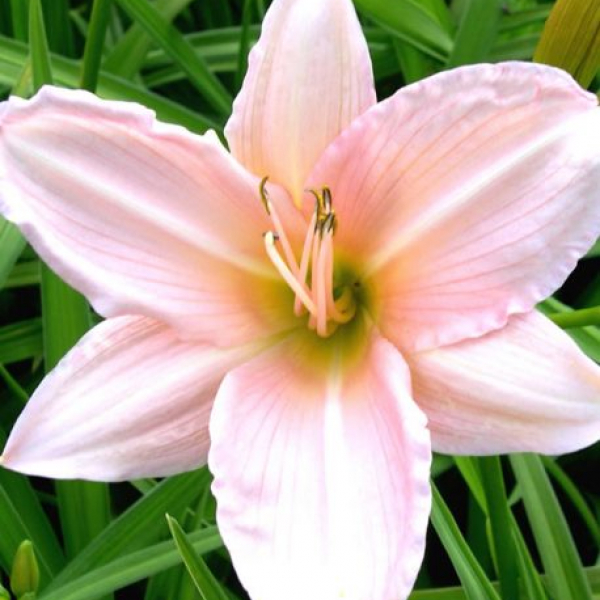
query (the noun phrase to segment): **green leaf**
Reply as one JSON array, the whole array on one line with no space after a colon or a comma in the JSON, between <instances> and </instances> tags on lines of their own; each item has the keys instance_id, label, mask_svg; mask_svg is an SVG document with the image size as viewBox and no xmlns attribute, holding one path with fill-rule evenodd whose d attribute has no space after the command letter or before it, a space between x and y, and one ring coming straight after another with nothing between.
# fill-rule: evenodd
<instances>
[{"instance_id":1,"label":"green leaf","mask_svg":"<svg viewBox=\"0 0 600 600\"><path fill-rule=\"evenodd\" d=\"M49 592L40 594L38 600L95 600L104 595L177 565L182 561L171 540L153 545L136 552L123 556L110 563L94 569L77 578L71 580L60 587ZM189 540L196 552L203 554L222 547L222 541L219 535L217 528L213 526L189 534Z\"/></svg>"},{"instance_id":2,"label":"green leaf","mask_svg":"<svg viewBox=\"0 0 600 600\"><path fill-rule=\"evenodd\" d=\"M212 72L238 74L241 39L243 33L241 27L229 27L220 29L192 33L185 36L196 52L204 61ZM414 49L413 45L391 36L377 27L370 26L363 29L368 43L376 79L390 76L399 73L399 64L392 47L392 39L403 48ZM154 49L148 53L144 66L144 81L147 86L152 88L183 80L185 75L162 49ZM252 25L248 29L249 43L250 47L258 40L259 26ZM423 53L426 60L437 67L440 63L430 59L429 54Z\"/></svg>"},{"instance_id":3,"label":"green leaf","mask_svg":"<svg viewBox=\"0 0 600 600\"><path fill-rule=\"evenodd\" d=\"M539 34L534 34L506 41L500 41L496 43L490 51L489 58L490 62L498 62L510 60L531 60L535 51L539 38Z\"/></svg>"},{"instance_id":4,"label":"green leaf","mask_svg":"<svg viewBox=\"0 0 600 600\"><path fill-rule=\"evenodd\" d=\"M232 99L230 94L220 82L210 71L181 33L168 23L164 21L154 7L145 0L118 0L119 4L129 13L130 17L144 27L156 44L163 48L188 77L190 81L211 106L220 114L226 116L231 112Z\"/></svg>"},{"instance_id":5,"label":"green leaf","mask_svg":"<svg viewBox=\"0 0 600 600\"><path fill-rule=\"evenodd\" d=\"M229 600L227 596L201 557L197 553L179 524L172 516L168 515L166 517L173 538L186 568L198 592L203 600Z\"/></svg>"},{"instance_id":6,"label":"green leaf","mask_svg":"<svg viewBox=\"0 0 600 600\"><path fill-rule=\"evenodd\" d=\"M561 467L556 460L550 457L544 456L542 460L544 467L550 475L562 489L573 505L579 513L587 528L590 534L594 539L596 545L600 550L600 526L597 519L589 507L583 496L577 487L565 471Z\"/></svg>"},{"instance_id":7,"label":"green leaf","mask_svg":"<svg viewBox=\"0 0 600 600\"><path fill-rule=\"evenodd\" d=\"M503 598L519 598L518 577L514 542L512 534L511 521L511 514L507 502L500 458L493 456L478 458L480 478L485 496L485 500L490 527L495 560L500 581L501 594Z\"/></svg>"},{"instance_id":8,"label":"green leaf","mask_svg":"<svg viewBox=\"0 0 600 600\"><path fill-rule=\"evenodd\" d=\"M600 255L600 240L597 240L593 247L590 249L586 255L586 258L592 258L599 257Z\"/></svg>"},{"instance_id":9,"label":"green leaf","mask_svg":"<svg viewBox=\"0 0 600 600\"><path fill-rule=\"evenodd\" d=\"M542 27L551 12L551 6L541 6L534 8L526 9L509 13L502 16L499 26L499 33L512 32L516 30L534 25Z\"/></svg>"},{"instance_id":10,"label":"green leaf","mask_svg":"<svg viewBox=\"0 0 600 600\"><path fill-rule=\"evenodd\" d=\"M240 89L247 70L251 36L250 27L250 19L252 11L252 4L253 0L243 0L243 8L241 34L239 39L238 60L236 79L236 88Z\"/></svg>"},{"instance_id":11,"label":"green leaf","mask_svg":"<svg viewBox=\"0 0 600 600\"><path fill-rule=\"evenodd\" d=\"M433 503L431 517L432 523L450 558L460 580L465 590L466 595L469 600L501 600L464 539L449 509L445 503L436 486L432 483Z\"/></svg>"},{"instance_id":12,"label":"green leaf","mask_svg":"<svg viewBox=\"0 0 600 600\"><path fill-rule=\"evenodd\" d=\"M41 280L45 362L46 370L51 370L63 356L81 337L92 325L89 307L85 298L71 288L46 266L42 264Z\"/></svg>"},{"instance_id":13,"label":"green leaf","mask_svg":"<svg viewBox=\"0 0 600 600\"><path fill-rule=\"evenodd\" d=\"M53 81L49 56L49 52L40 0L30 0L29 13L29 36L34 90L36 91L45 84L51 84Z\"/></svg>"},{"instance_id":14,"label":"green leaf","mask_svg":"<svg viewBox=\"0 0 600 600\"><path fill-rule=\"evenodd\" d=\"M598 362L600 362L600 330L596 327L584 327L579 329L568 329L566 331L575 341L586 354ZM554 298L549 298L538 305L539 310L548 316L552 314L561 313L569 314L573 309Z\"/></svg>"},{"instance_id":15,"label":"green leaf","mask_svg":"<svg viewBox=\"0 0 600 600\"><path fill-rule=\"evenodd\" d=\"M202 133L211 128L221 131L221 127L217 122L190 110L176 103L120 78L101 72L97 91L99 96L108 99L114 99L138 102L156 111L158 118L166 122L177 123L195 132ZM27 63L28 51L27 46L19 42L0 36L0 84L12 86L21 75L23 67ZM80 63L52 55L52 70L55 83L65 87L78 87L81 69Z\"/></svg>"},{"instance_id":16,"label":"green leaf","mask_svg":"<svg viewBox=\"0 0 600 600\"><path fill-rule=\"evenodd\" d=\"M43 353L42 332L42 324L40 318L36 318L27 320L14 322L6 326L0 327L0 363L8 364L28 359L40 357Z\"/></svg>"},{"instance_id":17,"label":"green leaf","mask_svg":"<svg viewBox=\"0 0 600 600\"><path fill-rule=\"evenodd\" d=\"M525 592L521 595L527 600L548 600L540 575L537 571L530 553L521 533L514 515L511 514L511 522L517 555L516 557L522 579L522 587Z\"/></svg>"},{"instance_id":18,"label":"green leaf","mask_svg":"<svg viewBox=\"0 0 600 600\"><path fill-rule=\"evenodd\" d=\"M8 222L0 216L0 289L4 286L7 279L22 251L25 246L25 241L18 229L13 224Z\"/></svg>"},{"instance_id":19,"label":"green leaf","mask_svg":"<svg viewBox=\"0 0 600 600\"><path fill-rule=\"evenodd\" d=\"M21 401L23 405L26 404L29 399L28 395L18 382L5 367L1 362L0 364L0 378L3 380L7 387L12 393L16 397Z\"/></svg>"},{"instance_id":20,"label":"green leaf","mask_svg":"<svg viewBox=\"0 0 600 600\"><path fill-rule=\"evenodd\" d=\"M202 2L195 5L195 10L203 24L208 28L216 28L231 25L232 21L232 10L228 2Z\"/></svg>"},{"instance_id":21,"label":"green leaf","mask_svg":"<svg viewBox=\"0 0 600 600\"><path fill-rule=\"evenodd\" d=\"M453 457L447 455L439 454L434 454L431 469L431 477L435 479L455 466Z\"/></svg>"},{"instance_id":22,"label":"green leaf","mask_svg":"<svg viewBox=\"0 0 600 600\"><path fill-rule=\"evenodd\" d=\"M139 548L149 541L154 541L166 527L162 518L166 511L177 512L190 503L209 482L208 472L204 469L165 479L113 521L83 550L79 553L55 579L48 589L53 591L84 575L100 565L116 560L127 552Z\"/></svg>"},{"instance_id":23,"label":"green leaf","mask_svg":"<svg viewBox=\"0 0 600 600\"><path fill-rule=\"evenodd\" d=\"M134 23L130 29L117 42L108 55L103 64L104 70L120 77L131 78L135 76L141 68L152 45L152 39L141 25ZM153 6L164 22L170 23L192 0L157 0Z\"/></svg>"},{"instance_id":24,"label":"green leaf","mask_svg":"<svg viewBox=\"0 0 600 600\"><path fill-rule=\"evenodd\" d=\"M461 474L467 483L472 494L482 510L486 513L486 502L484 489L482 485L478 466L475 458L466 456L454 456L453 459Z\"/></svg>"},{"instance_id":25,"label":"green leaf","mask_svg":"<svg viewBox=\"0 0 600 600\"><path fill-rule=\"evenodd\" d=\"M28 3L23 0L10 0L13 31L14 37L20 41L27 42L28 38L29 18Z\"/></svg>"},{"instance_id":26,"label":"green leaf","mask_svg":"<svg viewBox=\"0 0 600 600\"><path fill-rule=\"evenodd\" d=\"M454 42L454 46L447 62L447 69L463 65L483 62L487 59L495 40L500 20L502 0L466 0L462 3L463 9L458 30Z\"/></svg>"},{"instance_id":27,"label":"green leaf","mask_svg":"<svg viewBox=\"0 0 600 600\"><path fill-rule=\"evenodd\" d=\"M66 56L74 56L74 46L73 33L71 27L71 22L69 16L69 0L42 0L43 12L46 18L45 20L47 24L46 29L48 36L48 42L51 50Z\"/></svg>"},{"instance_id":28,"label":"green leaf","mask_svg":"<svg viewBox=\"0 0 600 600\"><path fill-rule=\"evenodd\" d=\"M446 587L442 588L433 588L413 591L409 596L409 600L464 600L468 597L462 587ZM600 593L600 566L595 566L585 568L585 575L596 595ZM523 597L527 600L547 600L547 596L526 595ZM493 583L495 589L498 585ZM506 598L502 600L514 600Z\"/></svg>"},{"instance_id":29,"label":"green leaf","mask_svg":"<svg viewBox=\"0 0 600 600\"><path fill-rule=\"evenodd\" d=\"M236 72L239 65L239 56L243 29L240 25L216 30L210 30L191 33L185 36L186 40L193 46L195 51L213 71L222 72ZM159 48L155 48L149 53L144 64L145 69L152 71L164 67L172 67L173 63L169 55ZM257 25L249 25L247 32L249 37L248 42L250 46L255 45L261 28Z\"/></svg>"},{"instance_id":30,"label":"green leaf","mask_svg":"<svg viewBox=\"0 0 600 600\"><path fill-rule=\"evenodd\" d=\"M35 260L26 261L17 263L13 268L5 282L4 287L7 289L39 285L40 281L40 269L39 262Z\"/></svg>"},{"instance_id":31,"label":"green leaf","mask_svg":"<svg viewBox=\"0 0 600 600\"><path fill-rule=\"evenodd\" d=\"M592 600L591 590L570 532L553 489L539 457L535 455L520 454L510 456L512 466L522 493L525 508L548 579L551 592L555 598L571 598L579 600Z\"/></svg>"},{"instance_id":32,"label":"green leaf","mask_svg":"<svg viewBox=\"0 0 600 600\"><path fill-rule=\"evenodd\" d=\"M5 572L9 572L16 549L23 540L28 539L32 540L36 548L42 584L47 583L62 567L64 563L64 556L50 524L41 506L33 489L25 476L0 468L0 532L0 565ZM0 432L0 446L6 442L4 434Z\"/></svg>"},{"instance_id":33,"label":"green leaf","mask_svg":"<svg viewBox=\"0 0 600 600\"><path fill-rule=\"evenodd\" d=\"M420 5L427 10L446 32L452 33L454 29L454 24L452 15L449 7L445 0L420 0Z\"/></svg>"},{"instance_id":34,"label":"green leaf","mask_svg":"<svg viewBox=\"0 0 600 600\"><path fill-rule=\"evenodd\" d=\"M90 91L95 92L97 85L106 32L110 17L112 5L112 0L94 0L85 47L82 66L81 87Z\"/></svg>"},{"instance_id":35,"label":"green leaf","mask_svg":"<svg viewBox=\"0 0 600 600\"><path fill-rule=\"evenodd\" d=\"M57 481L55 484L60 518L66 552L69 558L75 557L102 532L110 521L110 501L108 484L85 481Z\"/></svg>"},{"instance_id":36,"label":"green leaf","mask_svg":"<svg viewBox=\"0 0 600 600\"><path fill-rule=\"evenodd\" d=\"M406 83L410 83L418 81L434 73L438 68L438 64L420 50L417 49L396 39L391 39L392 47L396 55L398 62Z\"/></svg>"},{"instance_id":37,"label":"green leaf","mask_svg":"<svg viewBox=\"0 0 600 600\"><path fill-rule=\"evenodd\" d=\"M400 2L391 2L387 0L355 0L356 7L365 15L387 31L424 52L438 61L445 62L452 50L453 42L449 34L431 14L418 3L413 0L404 0Z\"/></svg>"}]
</instances>

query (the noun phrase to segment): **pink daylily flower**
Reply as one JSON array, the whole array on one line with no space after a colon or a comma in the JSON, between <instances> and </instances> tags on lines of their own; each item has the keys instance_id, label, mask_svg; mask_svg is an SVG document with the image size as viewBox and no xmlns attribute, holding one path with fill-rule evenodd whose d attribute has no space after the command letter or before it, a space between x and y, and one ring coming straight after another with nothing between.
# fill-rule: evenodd
<instances>
[{"instance_id":1,"label":"pink daylily flower","mask_svg":"<svg viewBox=\"0 0 600 600\"><path fill-rule=\"evenodd\" d=\"M523 63L472 66L449 71L407 87L377 105L367 47L350 0L273 1L226 131L230 155L213 133L201 136L156 121L152 112L135 104L103 101L86 92L44 88L30 101L13 98L0 106L0 212L19 227L46 262L85 296L106 320L91 330L43 381L12 430L1 460L6 468L49 477L114 480L167 475L208 464L213 474L220 529L242 583L255 600L399 600L409 595L422 559L430 504L429 471L432 452L488 454L521 451L563 454L600 439L600 369L557 327L535 310L535 305L557 289L600 233L600 113L595 99L560 70Z\"/></svg>"}]
</instances>

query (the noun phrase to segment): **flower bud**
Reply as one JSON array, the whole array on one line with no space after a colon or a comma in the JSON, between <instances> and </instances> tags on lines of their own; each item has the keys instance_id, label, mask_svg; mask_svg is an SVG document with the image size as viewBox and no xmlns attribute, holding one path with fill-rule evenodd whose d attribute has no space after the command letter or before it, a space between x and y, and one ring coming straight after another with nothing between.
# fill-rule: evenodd
<instances>
[{"instance_id":1,"label":"flower bud","mask_svg":"<svg viewBox=\"0 0 600 600\"><path fill-rule=\"evenodd\" d=\"M33 546L30 540L25 540L20 545L17 550L14 558L10 580L10 586L15 596L20 599L29 593L35 595L39 585L39 569Z\"/></svg>"},{"instance_id":2,"label":"flower bud","mask_svg":"<svg viewBox=\"0 0 600 600\"><path fill-rule=\"evenodd\" d=\"M584 87L588 87L600 68L600 3L587 0L558 0L549 16L534 56L534 61L559 67L567 71Z\"/></svg>"}]
</instances>

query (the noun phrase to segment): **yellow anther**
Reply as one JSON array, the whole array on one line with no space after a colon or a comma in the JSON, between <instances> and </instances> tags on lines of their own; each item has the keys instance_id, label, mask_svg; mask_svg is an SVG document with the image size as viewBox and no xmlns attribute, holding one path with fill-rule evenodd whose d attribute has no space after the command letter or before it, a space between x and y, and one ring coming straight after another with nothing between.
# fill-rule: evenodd
<instances>
[{"instance_id":1,"label":"yellow anther","mask_svg":"<svg viewBox=\"0 0 600 600\"><path fill-rule=\"evenodd\" d=\"M332 195L330 189L325 185L322 189L321 195L325 212L328 214L332 212Z\"/></svg>"},{"instance_id":2,"label":"yellow anther","mask_svg":"<svg viewBox=\"0 0 600 600\"><path fill-rule=\"evenodd\" d=\"M305 190L314 196L316 201L315 211L316 215L316 219L314 229L315 232L319 232L321 238L325 232L335 232L337 225L337 220L333 209L332 196L330 189L325 186L319 191L312 189Z\"/></svg>"},{"instance_id":3,"label":"yellow anther","mask_svg":"<svg viewBox=\"0 0 600 600\"><path fill-rule=\"evenodd\" d=\"M269 178L270 177L266 176L262 178L262 179L259 185L259 191L262 203L266 211L269 216L271 215L270 202L266 188L266 184Z\"/></svg>"},{"instance_id":4,"label":"yellow anther","mask_svg":"<svg viewBox=\"0 0 600 600\"><path fill-rule=\"evenodd\" d=\"M334 211L331 211L327 216L323 225L323 228L327 230L327 232L332 232L334 235L337 227L337 219Z\"/></svg>"},{"instance_id":5,"label":"yellow anther","mask_svg":"<svg viewBox=\"0 0 600 600\"><path fill-rule=\"evenodd\" d=\"M314 196L316 201L316 205L315 210L317 215L318 220L325 212L324 200L322 194L314 189L307 189L306 191Z\"/></svg>"}]
</instances>

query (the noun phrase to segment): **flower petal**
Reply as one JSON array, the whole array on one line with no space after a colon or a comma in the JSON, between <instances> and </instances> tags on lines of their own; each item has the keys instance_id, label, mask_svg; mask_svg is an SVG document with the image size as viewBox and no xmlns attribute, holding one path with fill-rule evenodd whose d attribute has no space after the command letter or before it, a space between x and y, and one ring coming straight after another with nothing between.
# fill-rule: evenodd
<instances>
[{"instance_id":1,"label":"flower petal","mask_svg":"<svg viewBox=\"0 0 600 600\"><path fill-rule=\"evenodd\" d=\"M381 332L401 348L426 349L480 335L503 326L511 314L526 312L557 289L600 233L600 203L593 199L600 181L600 114L596 97L583 91L565 72L538 65L509 63L466 67L440 74L408 87L362 116L330 146L308 185L330 185L338 218L337 242L348 254L365 256L363 269L374 278L373 298L379 312Z\"/></svg>"},{"instance_id":2,"label":"flower petal","mask_svg":"<svg viewBox=\"0 0 600 600\"><path fill-rule=\"evenodd\" d=\"M259 176L267 176L286 187L296 200L300 200L306 177L323 150L351 121L375 102L375 93L368 48L351 2L343 0L275 0L265 17L260 40L251 52L248 71L243 87L234 104L232 116L226 128L226 134L232 152L241 163Z\"/></svg>"},{"instance_id":3,"label":"flower petal","mask_svg":"<svg viewBox=\"0 0 600 600\"><path fill-rule=\"evenodd\" d=\"M394 346L377 337L358 367L343 373L336 369L322 370L297 342L289 340L228 374L219 390L211 418L209 466L215 477L213 491L217 499L219 527L238 574L251 596L267 600L291 599L400 600L409 594L422 559L430 504L429 473L431 454L425 418L410 397L410 380L406 365Z\"/></svg>"},{"instance_id":4,"label":"flower petal","mask_svg":"<svg viewBox=\"0 0 600 600\"><path fill-rule=\"evenodd\" d=\"M156 122L151 111L132 103L102 101L89 93L46 87L31 102L14 98L0 106L0 212L19 226L42 257L69 283L85 294L101 315L143 314L169 323L186 336L225 343L242 342L289 325L279 323L271 291L276 273L266 258L261 234L270 224L260 201L257 179L243 170L225 151L214 134L196 137L181 128ZM269 191L276 195L275 185Z\"/></svg>"},{"instance_id":5,"label":"flower petal","mask_svg":"<svg viewBox=\"0 0 600 600\"><path fill-rule=\"evenodd\" d=\"M118 317L104 322L90 331L42 382L19 418L7 442L1 462L5 467L26 473L56 478L76 478L113 481L149 476L164 476L198 467L205 463L209 443L208 421L215 393L225 373L251 355L249 348L224 351L202 345L179 342L173 329L145 317Z\"/></svg>"},{"instance_id":6,"label":"flower petal","mask_svg":"<svg viewBox=\"0 0 600 600\"><path fill-rule=\"evenodd\" d=\"M582 353L570 337L545 317L535 312L512 317L506 327L479 338L409 356L416 401L428 415L434 450L452 454L490 454L527 451L556 454L577 450L600 439L600 368Z\"/></svg>"}]
</instances>

